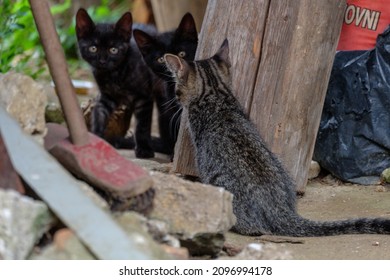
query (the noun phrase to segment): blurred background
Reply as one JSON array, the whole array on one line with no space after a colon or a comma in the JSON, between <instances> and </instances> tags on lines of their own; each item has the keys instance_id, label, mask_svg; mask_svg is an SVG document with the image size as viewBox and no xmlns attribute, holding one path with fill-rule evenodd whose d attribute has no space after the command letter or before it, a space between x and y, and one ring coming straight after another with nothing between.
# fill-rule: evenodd
<instances>
[{"instance_id":1,"label":"blurred background","mask_svg":"<svg viewBox=\"0 0 390 280\"><path fill-rule=\"evenodd\" d=\"M134 22L156 25L159 31L163 32L176 28L185 12L191 12L195 19L199 33L207 4L207 0L116 0L112 1L104 0L83 0L79 1L63 0L49 0L52 14L54 16L57 29L68 63L71 78L82 79L90 79L91 75L86 64L79 57L75 32L75 13L81 7L86 9L95 22L116 21L126 11L132 12ZM23 73L35 79L46 80L50 79L39 38L30 9L28 0L0 0L0 73L5 73L11 71Z\"/></svg>"}]
</instances>

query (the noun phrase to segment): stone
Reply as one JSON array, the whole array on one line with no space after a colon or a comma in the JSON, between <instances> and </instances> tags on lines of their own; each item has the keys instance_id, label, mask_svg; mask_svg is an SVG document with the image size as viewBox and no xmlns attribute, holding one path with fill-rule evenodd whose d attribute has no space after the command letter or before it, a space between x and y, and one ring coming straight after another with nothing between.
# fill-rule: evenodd
<instances>
[{"instance_id":1,"label":"stone","mask_svg":"<svg viewBox=\"0 0 390 280\"><path fill-rule=\"evenodd\" d=\"M222 188L190 181L182 179L174 175L169 175L157 172L151 172L156 192L154 203L154 208L150 216L151 219L164 220L170 227L170 231L184 235L192 236L200 232L224 232L229 230L235 224L236 219L233 213L233 208L232 203L233 195Z\"/></svg>"},{"instance_id":2,"label":"stone","mask_svg":"<svg viewBox=\"0 0 390 280\"><path fill-rule=\"evenodd\" d=\"M30 259L37 260L92 260L96 259L92 253L88 250L75 234L73 231L67 228L64 228L57 231L54 235L53 239L53 243L39 251L33 253L30 257Z\"/></svg>"},{"instance_id":3,"label":"stone","mask_svg":"<svg viewBox=\"0 0 390 280\"><path fill-rule=\"evenodd\" d=\"M42 82L39 84L41 84L45 93L47 97L47 104L52 104L53 106L58 105L56 106L60 107L60 103L59 98L55 90L54 83L52 82Z\"/></svg>"},{"instance_id":4,"label":"stone","mask_svg":"<svg viewBox=\"0 0 390 280\"><path fill-rule=\"evenodd\" d=\"M136 224L140 229L141 227L144 234L148 233L159 245L164 252L169 255L174 259L189 259L189 253L187 248L181 247L180 241L175 237L168 232L169 227L165 222L157 220L148 219L142 215L135 212L129 211L124 215L128 215L127 219L119 218L118 220L118 215L120 216L124 214L115 214L117 220L126 230L130 232L133 230L129 226L129 224Z\"/></svg>"},{"instance_id":5,"label":"stone","mask_svg":"<svg viewBox=\"0 0 390 280\"><path fill-rule=\"evenodd\" d=\"M147 227L145 218L141 215L133 211L129 211L121 213L115 213L114 217L120 226L121 225L129 237L131 239L136 241L141 246L143 251L151 252L155 259L168 259L173 257L167 254L165 250L155 241L149 233Z\"/></svg>"},{"instance_id":6,"label":"stone","mask_svg":"<svg viewBox=\"0 0 390 280\"><path fill-rule=\"evenodd\" d=\"M180 247L180 242L177 238L170 234L169 233L169 227L166 223L162 221L156 220L145 219L145 223L147 228L147 231L150 233L154 240L161 244L164 244L171 247L178 248Z\"/></svg>"},{"instance_id":7,"label":"stone","mask_svg":"<svg viewBox=\"0 0 390 280\"><path fill-rule=\"evenodd\" d=\"M0 259L17 260L26 259L31 252L34 246L51 226L54 222L55 218L44 203L22 195L13 190L0 190Z\"/></svg>"},{"instance_id":8,"label":"stone","mask_svg":"<svg viewBox=\"0 0 390 280\"><path fill-rule=\"evenodd\" d=\"M310 166L309 170L308 177L309 180L318 177L321 171L321 168L318 162L312 160Z\"/></svg>"},{"instance_id":9,"label":"stone","mask_svg":"<svg viewBox=\"0 0 390 280\"><path fill-rule=\"evenodd\" d=\"M64 115L61 108L59 104L55 103L50 103L46 106L45 113L45 118L46 122L62 124L65 123Z\"/></svg>"},{"instance_id":10,"label":"stone","mask_svg":"<svg viewBox=\"0 0 390 280\"><path fill-rule=\"evenodd\" d=\"M31 77L16 73L11 72L4 74L0 74L0 106L4 107L8 113L16 119L27 134L43 134L46 132L45 117L45 109L47 102L47 98L42 86L36 82Z\"/></svg>"},{"instance_id":11,"label":"stone","mask_svg":"<svg viewBox=\"0 0 390 280\"><path fill-rule=\"evenodd\" d=\"M381 181L385 183L390 183L390 168L388 168L384 170L381 174Z\"/></svg>"},{"instance_id":12,"label":"stone","mask_svg":"<svg viewBox=\"0 0 390 280\"><path fill-rule=\"evenodd\" d=\"M377 185L375 188L375 191L378 192L386 192L387 190L385 186L381 185Z\"/></svg>"},{"instance_id":13,"label":"stone","mask_svg":"<svg viewBox=\"0 0 390 280\"><path fill-rule=\"evenodd\" d=\"M222 188L184 180L174 175L169 175L157 172L151 172L154 182L154 187L156 191L153 209L150 214L150 219L160 220L166 222L169 227L169 233L179 238L181 245L187 248L191 255L216 255L222 249L224 241L224 237L223 233L229 230L234 224L236 219L233 213L232 203L233 195Z\"/></svg>"},{"instance_id":14,"label":"stone","mask_svg":"<svg viewBox=\"0 0 390 280\"><path fill-rule=\"evenodd\" d=\"M242 251L244 247L243 246L239 246L228 242L225 242L223 247L223 251L229 256L234 256L238 254Z\"/></svg>"},{"instance_id":15,"label":"stone","mask_svg":"<svg viewBox=\"0 0 390 280\"><path fill-rule=\"evenodd\" d=\"M182 248L176 248L166 245L162 246L152 239L152 235L148 232L147 219L138 213L131 211L125 212L117 212L113 213L113 218L125 231L130 238L138 243L144 251L153 252L152 255L157 259L183 258L186 255ZM38 259L42 260L46 259L63 260L84 260L97 259L80 240L74 232L67 228L56 231L53 240L53 242L39 252L34 253L31 257L31 259Z\"/></svg>"}]
</instances>

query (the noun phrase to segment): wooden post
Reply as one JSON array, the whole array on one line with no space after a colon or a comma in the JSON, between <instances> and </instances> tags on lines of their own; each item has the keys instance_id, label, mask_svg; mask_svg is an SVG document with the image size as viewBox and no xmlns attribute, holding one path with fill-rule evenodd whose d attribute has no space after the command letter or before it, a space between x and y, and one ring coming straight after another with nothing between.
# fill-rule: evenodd
<instances>
[{"instance_id":1,"label":"wooden post","mask_svg":"<svg viewBox=\"0 0 390 280\"><path fill-rule=\"evenodd\" d=\"M158 30L161 32L169 31L176 28L180 22L181 19L186 12L191 12L194 18L198 32L200 31L202 24L203 18L207 5L208 0L151 0L153 12Z\"/></svg>"},{"instance_id":2,"label":"wooden post","mask_svg":"<svg viewBox=\"0 0 390 280\"><path fill-rule=\"evenodd\" d=\"M200 40L196 60L210 57L219 47L225 37L229 39L233 78L233 84L236 96L258 128L260 133L271 149L280 159L296 182L298 192L303 193L307 182L308 172L312 156L328 82L346 5L345 0L323 0L319 1L305 0L279 0L225 1L209 0L200 36ZM186 127L186 117L184 116L175 152L174 165L174 172L190 175L197 175L190 141Z\"/></svg>"}]
</instances>

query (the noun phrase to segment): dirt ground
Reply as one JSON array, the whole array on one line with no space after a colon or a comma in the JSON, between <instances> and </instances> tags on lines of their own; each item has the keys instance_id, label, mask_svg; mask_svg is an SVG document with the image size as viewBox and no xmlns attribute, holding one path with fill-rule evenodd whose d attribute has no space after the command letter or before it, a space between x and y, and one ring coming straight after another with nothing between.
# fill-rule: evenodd
<instances>
[{"instance_id":1,"label":"dirt ground","mask_svg":"<svg viewBox=\"0 0 390 280\"><path fill-rule=\"evenodd\" d=\"M307 184L305 196L298 200L298 210L301 215L307 218L319 220L330 220L361 217L379 217L390 218L390 188L378 186L366 186L349 184L345 184L335 181L318 179L314 179ZM366 235L346 235L326 237L285 238L281 243L274 243L282 249L285 249L290 251L294 259L301 260L390 260L390 235ZM237 246L252 242L263 242L257 237L248 237L242 236L232 233L228 233L227 238L227 242Z\"/></svg>"}]
</instances>

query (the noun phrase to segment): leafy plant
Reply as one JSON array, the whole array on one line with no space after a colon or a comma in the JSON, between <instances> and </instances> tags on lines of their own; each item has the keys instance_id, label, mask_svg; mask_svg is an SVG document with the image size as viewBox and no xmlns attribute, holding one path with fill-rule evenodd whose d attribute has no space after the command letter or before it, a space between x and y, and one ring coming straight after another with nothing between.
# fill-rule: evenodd
<instances>
[{"instance_id":1,"label":"leafy plant","mask_svg":"<svg viewBox=\"0 0 390 280\"><path fill-rule=\"evenodd\" d=\"M6 72L12 69L16 70L27 62L27 56L23 57L21 55L30 50L34 40L34 39L30 37L35 35L30 32L29 36L25 37L26 19L28 19L29 7L20 2L12 3L12 5L10 0L0 0L0 14L4 15L0 19L0 72Z\"/></svg>"},{"instance_id":2,"label":"leafy plant","mask_svg":"<svg viewBox=\"0 0 390 280\"><path fill-rule=\"evenodd\" d=\"M42 75L47 69L43 50L40 43L39 35L37 31L28 0L0 0L0 39L0 74L11 70L23 73L36 78ZM75 33L75 20L71 12L72 4L72 0L65 0L60 3L51 4L51 12L55 19L56 27L60 40L71 69L77 69L80 64L77 53L77 41ZM112 5L113 1L102 0L100 5L91 7L87 9L92 18L97 21L114 20L118 19L124 9L124 5L126 1L116 1L116 7L112 10ZM70 21L65 17L73 17Z\"/></svg>"}]
</instances>

